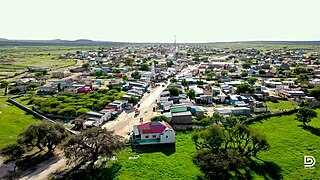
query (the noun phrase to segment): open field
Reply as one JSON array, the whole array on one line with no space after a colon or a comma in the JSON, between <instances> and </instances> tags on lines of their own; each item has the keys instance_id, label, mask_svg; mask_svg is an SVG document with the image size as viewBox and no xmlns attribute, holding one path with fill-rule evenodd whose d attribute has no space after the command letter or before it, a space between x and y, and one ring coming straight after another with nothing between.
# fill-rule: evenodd
<instances>
[{"instance_id":1,"label":"open field","mask_svg":"<svg viewBox=\"0 0 320 180\"><path fill-rule=\"evenodd\" d=\"M176 137L176 147L175 151L169 147L165 148L153 147L149 147L141 149L141 153L132 152L131 149L127 149L124 153L119 154L117 158L120 165L122 167L119 173L118 179L129 179L133 178L150 179L196 179L203 176L200 171L192 161L192 157L196 151L195 145L191 139L191 134L178 133ZM130 159L127 158L139 155L140 157L136 159Z\"/></svg>"},{"instance_id":2,"label":"open field","mask_svg":"<svg viewBox=\"0 0 320 180\"><path fill-rule=\"evenodd\" d=\"M75 51L80 50L88 50L88 48L82 47L83 48L75 47L0 47L0 78L3 78L7 76L11 76L15 74L15 73L19 73L25 71L29 67L37 67L44 68L59 69L59 67L62 67L75 64L75 60L68 60L58 59L59 56L66 53Z\"/></svg>"},{"instance_id":3,"label":"open field","mask_svg":"<svg viewBox=\"0 0 320 180\"><path fill-rule=\"evenodd\" d=\"M0 97L0 111L2 112L0 115L0 124L1 122L0 131L0 148L6 145L14 142L18 134L20 134L24 128L33 123L39 121L38 119L22 110L17 107L14 106L7 102L6 103L7 98L4 98Z\"/></svg>"},{"instance_id":4,"label":"open field","mask_svg":"<svg viewBox=\"0 0 320 180\"><path fill-rule=\"evenodd\" d=\"M320 151L319 147L320 143L320 111L318 108L317 112L319 117L315 119L311 122L307 128L303 128L301 125L302 123L294 119L296 115L283 116L277 117L273 117L250 125L252 128L260 131L265 133L268 141L271 147L269 151L259 153L258 157L265 161L269 162L273 162L281 168L279 170L284 179L315 179L316 177L320 177L320 166L316 163L313 169L304 169L303 158L305 156L314 156L318 160L320 157Z\"/></svg>"},{"instance_id":5,"label":"open field","mask_svg":"<svg viewBox=\"0 0 320 180\"><path fill-rule=\"evenodd\" d=\"M266 103L268 107L272 114L273 113L278 112L284 110L288 110L296 108L296 106L289 101L281 100L280 100L277 102L266 101L268 102Z\"/></svg>"}]
</instances>

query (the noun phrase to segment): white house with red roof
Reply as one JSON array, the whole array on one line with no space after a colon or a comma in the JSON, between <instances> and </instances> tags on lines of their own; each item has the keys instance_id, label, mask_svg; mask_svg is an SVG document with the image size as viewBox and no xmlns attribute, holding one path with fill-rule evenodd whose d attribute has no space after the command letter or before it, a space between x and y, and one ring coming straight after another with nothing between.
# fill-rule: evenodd
<instances>
[{"instance_id":1,"label":"white house with red roof","mask_svg":"<svg viewBox=\"0 0 320 180\"><path fill-rule=\"evenodd\" d=\"M153 122L149 122L142 124L133 126L133 132L131 136L132 145L133 144L141 145L150 144L160 144L175 143L175 132L172 128L167 122L161 121L151 121Z\"/></svg>"}]
</instances>

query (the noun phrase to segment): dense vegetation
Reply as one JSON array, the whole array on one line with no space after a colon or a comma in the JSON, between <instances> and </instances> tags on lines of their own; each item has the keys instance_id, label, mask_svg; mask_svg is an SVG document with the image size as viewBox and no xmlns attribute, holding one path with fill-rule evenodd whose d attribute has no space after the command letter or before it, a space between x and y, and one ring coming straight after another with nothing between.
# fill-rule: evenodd
<instances>
[{"instance_id":1,"label":"dense vegetation","mask_svg":"<svg viewBox=\"0 0 320 180\"><path fill-rule=\"evenodd\" d=\"M98 111L102 109L109 103L113 101L121 98L124 92L120 92L115 89L108 90L102 89L97 91L93 91L86 94L82 94L68 93L69 92L59 94L55 97L44 98L40 97L33 97L29 102L29 104L33 104L40 110L44 113L54 114L58 114L68 116L77 116L85 113L90 110L94 110Z\"/></svg>"}]
</instances>

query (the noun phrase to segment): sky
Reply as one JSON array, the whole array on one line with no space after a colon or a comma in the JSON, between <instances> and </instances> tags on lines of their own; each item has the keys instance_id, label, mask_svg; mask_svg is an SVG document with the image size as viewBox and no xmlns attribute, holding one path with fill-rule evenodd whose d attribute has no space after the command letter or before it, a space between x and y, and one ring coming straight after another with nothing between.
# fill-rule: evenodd
<instances>
[{"instance_id":1,"label":"sky","mask_svg":"<svg viewBox=\"0 0 320 180\"><path fill-rule=\"evenodd\" d=\"M237 41L268 40L320 40L320 0L314 0L192 0L0 0L0 38L15 39L43 40L54 39L63 39L67 40L86 39L106 41L137 42L174 42L174 34L178 43L193 42L214 42Z\"/></svg>"}]
</instances>

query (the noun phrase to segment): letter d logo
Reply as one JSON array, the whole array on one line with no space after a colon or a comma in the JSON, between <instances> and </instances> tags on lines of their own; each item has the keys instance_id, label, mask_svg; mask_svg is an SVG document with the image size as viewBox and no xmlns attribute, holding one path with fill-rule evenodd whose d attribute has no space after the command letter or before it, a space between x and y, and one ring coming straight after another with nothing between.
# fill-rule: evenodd
<instances>
[{"instance_id":1,"label":"letter d logo","mask_svg":"<svg viewBox=\"0 0 320 180\"><path fill-rule=\"evenodd\" d=\"M314 166L316 162L316 159L312 156L304 156L304 167L306 168L310 168Z\"/></svg>"}]
</instances>

